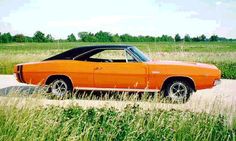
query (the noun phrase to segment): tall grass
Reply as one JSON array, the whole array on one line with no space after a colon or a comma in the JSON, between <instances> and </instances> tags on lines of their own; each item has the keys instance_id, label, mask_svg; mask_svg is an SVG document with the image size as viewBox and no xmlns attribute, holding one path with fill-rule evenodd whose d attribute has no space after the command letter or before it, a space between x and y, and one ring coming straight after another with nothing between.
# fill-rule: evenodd
<instances>
[{"instance_id":1,"label":"tall grass","mask_svg":"<svg viewBox=\"0 0 236 141\"><path fill-rule=\"evenodd\" d=\"M231 141L235 140L235 127L229 127L226 123L226 118L222 115L211 115L204 113L196 113L185 111L172 110L170 111L160 110L144 111L138 105L128 106L123 111L118 111L113 108L94 108L84 109L80 107L74 107L64 108L60 107L34 108L28 108L24 107L22 108L8 107L0 105L0 140L8 141L19 140L98 140L171 140L189 140L187 141L196 140L210 140L215 141L226 140Z\"/></svg>"},{"instance_id":2,"label":"tall grass","mask_svg":"<svg viewBox=\"0 0 236 141\"><path fill-rule=\"evenodd\" d=\"M32 89L28 89L24 91L12 89L9 96L0 96L0 140L8 141L19 140L86 140L133 140L176 140L199 141L206 140L219 141L223 140L234 141L236 138L236 117L235 104L229 105L224 102L230 102L215 98L216 100L202 99L195 100L185 104L181 104L161 103L156 94L150 97L146 92L141 97L136 93L125 93L109 92L105 93L101 92L96 93L92 92L78 92L79 95L65 100L55 100L58 99L45 94L43 89L37 88Z\"/></svg>"},{"instance_id":3,"label":"tall grass","mask_svg":"<svg viewBox=\"0 0 236 141\"><path fill-rule=\"evenodd\" d=\"M19 109L17 108L0 106L0 140L8 141L19 140L83 140L143 140L189 140L187 141L196 140L202 141L203 140L221 141L226 140L231 141L235 140L235 128L228 127L225 123L226 118L222 115L211 115L204 113L185 112L172 110L172 111L157 110L151 111L144 111L137 106L127 107L122 111L118 111L113 108L103 108L99 109L95 108L84 109L80 107L75 107L63 108L59 107L37 108L36 109L24 108Z\"/></svg>"}]
</instances>

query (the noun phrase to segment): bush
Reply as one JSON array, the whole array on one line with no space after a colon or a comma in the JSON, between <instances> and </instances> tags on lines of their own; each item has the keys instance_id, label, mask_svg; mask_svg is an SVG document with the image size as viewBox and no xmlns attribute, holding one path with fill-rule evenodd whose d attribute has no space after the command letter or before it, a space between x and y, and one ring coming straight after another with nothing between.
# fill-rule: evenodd
<instances>
[{"instance_id":1,"label":"bush","mask_svg":"<svg viewBox=\"0 0 236 141\"><path fill-rule=\"evenodd\" d=\"M214 63L222 72L222 78L229 79L236 79L236 63L230 62L226 62L222 63Z\"/></svg>"},{"instance_id":2,"label":"bush","mask_svg":"<svg viewBox=\"0 0 236 141\"><path fill-rule=\"evenodd\" d=\"M73 33L69 35L68 34L67 41L71 42L75 42L76 40L76 38Z\"/></svg>"}]
</instances>

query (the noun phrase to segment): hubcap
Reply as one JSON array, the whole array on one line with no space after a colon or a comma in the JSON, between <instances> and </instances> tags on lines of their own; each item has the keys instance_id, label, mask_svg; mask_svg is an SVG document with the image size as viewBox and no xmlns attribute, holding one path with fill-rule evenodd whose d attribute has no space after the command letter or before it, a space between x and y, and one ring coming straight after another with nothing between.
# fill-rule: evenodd
<instances>
[{"instance_id":1,"label":"hubcap","mask_svg":"<svg viewBox=\"0 0 236 141\"><path fill-rule=\"evenodd\" d=\"M169 95L170 98L174 101L182 101L187 97L188 91L187 87L182 83L181 82L177 82L173 84L172 84L170 88Z\"/></svg>"},{"instance_id":2,"label":"hubcap","mask_svg":"<svg viewBox=\"0 0 236 141\"><path fill-rule=\"evenodd\" d=\"M52 93L55 95L59 96L63 96L67 93L67 89L68 89L67 85L63 80L59 79L60 80L55 80L53 83L51 89L52 87Z\"/></svg>"}]
</instances>

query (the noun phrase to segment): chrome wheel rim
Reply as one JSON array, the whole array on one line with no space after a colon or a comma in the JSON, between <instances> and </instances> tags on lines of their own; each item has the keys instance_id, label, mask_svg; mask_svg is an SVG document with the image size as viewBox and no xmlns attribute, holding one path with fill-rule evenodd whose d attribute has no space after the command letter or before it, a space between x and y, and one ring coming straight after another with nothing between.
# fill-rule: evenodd
<instances>
[{"instance_id":1,"label":"chrome wheel rim","mask_svg":"<svg viewBox=\"0 0 236 141\"><path fill-rule=\"evenodd\" d=\"M63 80L59 79L60 80L55 80L52 85L51 90L52 88L52 94L56 95L57 96L63 96L67 93L68 87L67 85Z\"/></svg>"},{"instance_id":2,"label":"chrome wheel rim","mask_svg":"<svg viewBox=\"0 0 236 141\"><path fill-rule=\"evenodd\" d=\"M186 99L187 98L188 90L186 86L184 84L180 82L175 82L177 83L172 84L170 88L169 95L169 96L171 99L171 100L175 101L180 102Z\"/></svg>"}]
</instances>

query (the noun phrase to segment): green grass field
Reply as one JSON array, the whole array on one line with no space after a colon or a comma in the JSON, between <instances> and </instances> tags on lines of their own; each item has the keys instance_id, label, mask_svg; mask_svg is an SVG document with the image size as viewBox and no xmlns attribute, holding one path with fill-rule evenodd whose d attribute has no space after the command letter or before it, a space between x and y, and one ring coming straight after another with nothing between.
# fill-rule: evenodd
<instances>
[{"instance_id":1,"label":"green grass field","mask_svg":"<svg viewBox=\"0 0 236 141\"><path fill-rule=\"evenodd\" d=\"M84 109L80 107L75 107L63 108L59 107L35 108L19 108L0 106L0 140L5 141L11 141L15 140L19 141L32 140L85 140L83 141L92 140L118 140L116 141L128 140L147 141L145 140L156 141L160 140L171 141L175 140L198 141L208 140L211 141L234 141L236 136L235 133L236 128L228 125L226 118L222 115L212 115L205 113L196 113L185 111L179 111L173 110L169 111L161 110L145 111L136 106L129 106L124 109L125 110L119 111L113 108L100 108L102 109L94 108Z\"/></svg>"},{"instance_id":2,"label":"green grass field","mask_svg":"<svg viewBox=\"0 0 236 141\"><path fill-rule=\"evenodd\" d=\"M236 42L203 42L181 43L168 42L146 43L139 43L131 42L129 43L121 43L125 44L137 46L137 47L149 55L152 59L163 60L177 60L201 62L206 63L210 63L214 64L222 70L222 78L236 79ZM94 43L72 42L73 43L65 42L56 42L52 43L18 43L0 44L0 74L13 74L13 65L20 63L36 61L39 61L51 56L72 48L80 46L88 45L109 44L121 44L119 43Z\"/></svg>"}]
</instances>

